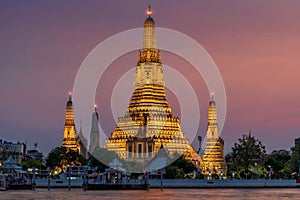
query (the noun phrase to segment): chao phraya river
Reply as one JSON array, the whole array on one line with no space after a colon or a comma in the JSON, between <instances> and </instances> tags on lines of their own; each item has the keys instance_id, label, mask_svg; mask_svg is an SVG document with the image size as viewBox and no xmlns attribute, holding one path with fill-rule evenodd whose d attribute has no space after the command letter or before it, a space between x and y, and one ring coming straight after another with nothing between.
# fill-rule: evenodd
<instances>
[{"instance_id":1,"label":"chao phraya river","mask_svg":"<svg viewBox=\"0 0 300 200\"><path fill-rule=\"evenodd\" d=\"M207 200L211 199L215 200L228 199L239 199L237 200L247 199L260 200L258 199L271 200L276 199L280 200L289 199L300 199L300 188L296 188L286 189L282 188L278 189L274 188L270 189L265 189L260 189L165 189L162 191L159 189L150 189L150 191L136 190L121 190L113 191L109 190L95 191L84 191L81 189L72 189L69 191L66 189L52 189L49 191L46 189L37 189L34 191L30 190L8 191L4 191L0 192L0 199L6 200L15 199L26 199L30 200L41 199L56 199L60 200L70 199L74 200L85 199L90 200L99 199L103 200L114 199L135 200L142 199L152 200L165 199L169 200L178 199L182 200L189 199L203 199Z\"/></svg>"}]
</instances>

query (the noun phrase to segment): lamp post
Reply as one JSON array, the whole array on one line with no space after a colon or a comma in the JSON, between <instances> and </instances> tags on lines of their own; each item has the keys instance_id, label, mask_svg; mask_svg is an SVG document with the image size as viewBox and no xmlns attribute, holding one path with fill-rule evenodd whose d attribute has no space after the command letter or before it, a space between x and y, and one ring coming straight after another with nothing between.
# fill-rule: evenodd
<instances>
[{"instance_id":1,"label":"lamp post","mask_svg":"<svg viewBox=\"0 0 300 200\"><path fill-rule=\"evenodd\" d=\"M48 168L48 192L50 189L50 182L51 172L49 166Z\"/></svg>"},{"instance_id":2,"label":"lamp post","mask_svg":"<svg viewBox=\"0 0 300 200\"><path fill-rule=\"evenodd\" d=\"M159 171L161 171L161 191L163 191L163 174L165 169L163 168Z\"/></svg>"},{"instance_id":3,"label":"lamp post","mask_svg":"<svg viewBox=\"0 0 300 200\"><path fill-rule=\"evenodd\" d=\"M35 183L36 169L34 165L32 172L33 171L32 185L32 190L35 190Z\"/></svg>"},{"instance_id":4,"label":"lamp post","mask_svg":"<svg viewBox=\"0 0 300 200\"><path fill-rule=\"evenodd\" d=\"M68 181L68 189L70 192L71 188L71 173L72 169L70 165L68 169L69 169L68 176L69 174Z\"/></svg>"},{"instance_id":5,"label":"lamp post","mask_svg":"<svg viewBox=\"0 0 300 200\"><path fill-rule=\"evenodd\" d=\"M84 178L83 182L84 180L83 185L83 190L86 191L87 189L87 176L88 172L87 171L87 167L85 167L84 170Z\"/></svg>"},{"instance_id":6,"label":"lamp post","mask_svg":"<svg viewBox=\"0 0 300 200\"><path fill-rule=\"evenodd\" d=\"M148 165L148 161L146 158L144 162L145 164L146 162L146 166L144 172L145 179L145 183L147 191L149 191L149 178Z\"/></svg>"},{"instance_id":7,"label":"lamp post","mask_svg":"<svg viewBox=\"0 0 300 200\"><path fill-rule=\"evenodd\" d=\"M300 177L300 160L298 160L298 177Z\"/></svg>"}]
</instances>

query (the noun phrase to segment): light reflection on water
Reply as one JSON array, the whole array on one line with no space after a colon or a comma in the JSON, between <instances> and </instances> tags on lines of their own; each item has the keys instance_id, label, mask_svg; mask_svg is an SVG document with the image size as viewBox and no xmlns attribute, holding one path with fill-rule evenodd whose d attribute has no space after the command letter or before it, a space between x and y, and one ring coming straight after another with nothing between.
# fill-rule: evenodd
<instances>
[{"instance_id":1,"label":"light reflection on water","mask_svg":"<svg viewBox=\"0 0 300 200\"><path fill-rule=\"evenodd\" d=\"M34 191L29 190L11 191L6 191L0 192L0 199L10 200L11 199L26 199L30 200L41 199L70 199L74 200L85 199L89 200L100 199L108 200L109 199L120 199L129 200L144 199L148 200L165 199L173 200L174 199L178 199L182 200L189 199L212 199L216 200L227 199L256 199L254 200L263 199L267 200L272 199L276 199L280 200L289 199L299 199L300 195L300 188L294 188L290 189L164 189L162 192L158 189L150 189L150 191L136 190L121 190L113 191L109 190L87 191L86 192L81 189L72 189L69 191L66 189L52 189L49 191L46 189L37 189Z\"/></svg>"}]
</instances>

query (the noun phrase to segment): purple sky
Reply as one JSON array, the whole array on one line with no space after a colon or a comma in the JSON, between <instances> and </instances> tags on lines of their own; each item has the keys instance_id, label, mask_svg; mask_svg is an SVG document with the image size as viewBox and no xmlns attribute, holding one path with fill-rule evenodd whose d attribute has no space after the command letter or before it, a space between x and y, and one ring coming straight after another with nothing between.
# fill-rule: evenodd
<instances>
[{"instance_id":1,"label":"purple sky","mask_svg":"<svg viewBox=\"0 0 300 200\"><path fill-rule=\"evenodd\" d=\"M227 92L228 110L224 129L221 136L225 139L225 149L227 153L237 138L251 129L253 134L262 141L269 151L282 148L289 149L294 143L294 138L300 136L299 128L300 124L300 94L299 90L300 82L300 0L254 0L250 1L230 0L213 0L209 1L191 0L184 1L178 0L151 1L153 16L158 26L177 30L190 36L200 43L214 59L222 75ZM39 150L47 154L51 148L62 144L65 106L68 91L72 88L76 73L84 58L98 43L111 36L125 30L142 26L145 19L145 10L149 1L134 0L92 1L31 1L1 1L0 6L0 92L1 96L0 113L0 139L17 142L27 142L29 150L37 141ZM128 69L136 63L137 53L133 52L121 57L113 63L98 86L96 102L100 104L100 119L105 131L110 134L114 128L114 123L109 116L109 110L101 109L101 102L110 98L106 94L112 89L105 84L105 80L116 79L116 75L120 75L120 69ZM167 52L162 53L163 62L182 72L197 90L201 111L201 124L198 134L205 135L206 111L209 99L209 94L202 79L195 74L187 62ZM176 116L180 114L174 95L169 94L168 98Z\"/></svg>"}]
</instances>

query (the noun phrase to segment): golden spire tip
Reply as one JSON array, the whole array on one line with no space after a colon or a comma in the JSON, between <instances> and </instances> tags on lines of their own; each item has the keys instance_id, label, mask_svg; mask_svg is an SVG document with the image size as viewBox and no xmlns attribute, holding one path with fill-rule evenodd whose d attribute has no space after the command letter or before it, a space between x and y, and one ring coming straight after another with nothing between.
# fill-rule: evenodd
<instances>
[{"instance_id":1,"label":"golden spire tip","mask_svg":"<svg viewBox=\"0 0 300 200\"><path fill-rule=\"evenodd\" d=\"M71 102L72 98L72 92L70 90L69 95L69 99Z\"/></svg>"},{"instance_id":2,"label":"golden spire tip","mask_svg":"<svg viewBox=\"0 0 300 200\"><path fill-rule=\"evenodd\" d=\"M150 5L150 3L148 7L146 14L147 12L147 16L149 16L149 18L152 14L152 11Z\"/></svg>"}]
</instances>

